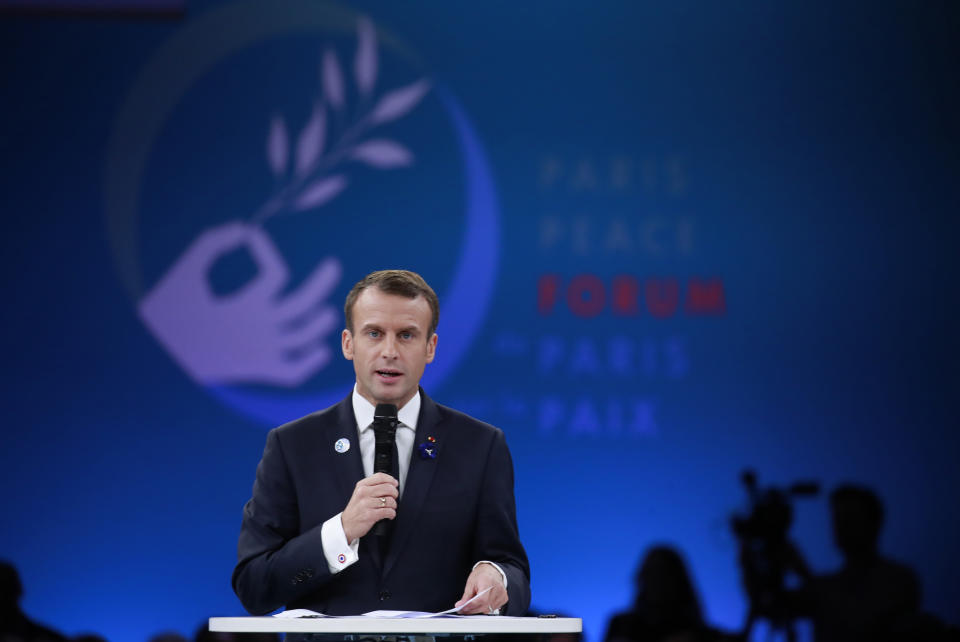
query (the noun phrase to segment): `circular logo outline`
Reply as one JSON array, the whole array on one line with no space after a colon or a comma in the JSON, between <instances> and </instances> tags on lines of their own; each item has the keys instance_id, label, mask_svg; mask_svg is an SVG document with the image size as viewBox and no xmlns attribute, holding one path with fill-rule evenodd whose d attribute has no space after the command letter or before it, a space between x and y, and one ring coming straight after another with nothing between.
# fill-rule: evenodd
<instances>
[{"instance_id":1,"label":"circular logo outline","mask_svg":"<svg viewBox=\"0 0 960 642\"><path fill-rule=\"evenodd\" d=\"M305 32L350 31L359 16L334 5L303 2L289 2L290 11L267 10L262 3L253 0L213 10L191 22L162 45L145 66L120 109L108 146L105 180L105 211L108 239L124 286L135 302L144 294L136 248L141 180L152 146L170 112L177 106L182 95L210 69L224 59L261 40ZM421 384L432 389L440 385L467 352L486 315L493 292L499 260L499 210L490 166L478 137L463 108L448 90L436 84L434 89L451 122L461 151L466 182L466 207L463 246L448 292L442 297L441 318L446 326L457 330L443 341L436 359L424 374ZM227 406L268 425L276 425L336 403L347 393L346 387L311 393L266 393L229 385L206 385L205 389ZM403 45L387 33L384 41L409 56Z\"/></svg>"}]
</instances>

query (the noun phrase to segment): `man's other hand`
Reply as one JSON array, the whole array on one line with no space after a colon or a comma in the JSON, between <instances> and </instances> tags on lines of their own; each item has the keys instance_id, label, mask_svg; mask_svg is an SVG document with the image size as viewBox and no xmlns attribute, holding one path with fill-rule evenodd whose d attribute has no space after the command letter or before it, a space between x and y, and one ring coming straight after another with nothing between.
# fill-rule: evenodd
<instances>
[{"instance_id":1,"label":"man's other hand","mask_svg":"<svg viewBox=\"0 0 960 642\"><path fill-rule=\"evenodd\" d=\"M351 542L367 534L374 524L382 519L394 519L396 515L398 492L398 480L385 473L376 473L357 483L351 498L343 512L341 518L342 525L347 542Z\"/></svg>"},{"instance_id":2,"label":"man's other hand","mask_svg":"<svg viewBox=\"0 0 960 642\"><path fill-rule=\"evenodd\" d=\"M487 593L461 611L464 614L491 614L505 605L509 599L500 573L493 565L486 563L480 563L471 573L467 580L463 596L454 606L458 607L486 589L491 588Z\"/></svg>"}]
</instances>

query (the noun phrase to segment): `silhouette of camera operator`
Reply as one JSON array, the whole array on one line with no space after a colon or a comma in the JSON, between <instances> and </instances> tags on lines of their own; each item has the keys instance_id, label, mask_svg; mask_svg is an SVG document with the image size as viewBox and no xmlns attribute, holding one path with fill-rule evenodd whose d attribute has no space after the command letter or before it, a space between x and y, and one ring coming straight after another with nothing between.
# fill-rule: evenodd
<instances>
[{"instance_id":1,"label":"silhouette of camera operator","mask_svg":"<svg viewBox=\"0 0 960 642\"><path fill-rule=\"evenodd\" d=\"M837 572L815 575L807 565L803 555L788 535L793 515L791 499L799 497L814 497L819 491L816 482L798 482L786 489L770 488L760 491L753 470L743 472L742 479L751 499L751 513L746 516L735 516L731 524L740 544L739 562L751 609L741 639L748 639L757 620L766 620L773 632L782 633L788 641L797 640L795 624L799 618L812 619L815 642L957 641L958 633L933 616L920 612L920 584L913 569L879 555L879 538L884 522L884 505L873 491L857 485L842 485L833 490L829 498L834 541L843 556L843 565ZM788 575L800 582L800 589L787 589Z\"/></svg>"},{"instance_id":2,"label":"silhouette of camera operator","mask_svg":"<svg viewBox=\"0 0 960 642\"><path fill-rule=\"evenodd\" d=\"M834 540L844 559L842 568L833 573L816 576L802 589L795 594L795 607L798 613L813 618L815 642L852 642L870 640L916 639L910 633L920 633L920 585L915 572L906 566L881 556L878 547L879 537L884 521L884 509L881 501L871 490L853 485L842 485L829 495Z\"/></svg>"}]
</instances>

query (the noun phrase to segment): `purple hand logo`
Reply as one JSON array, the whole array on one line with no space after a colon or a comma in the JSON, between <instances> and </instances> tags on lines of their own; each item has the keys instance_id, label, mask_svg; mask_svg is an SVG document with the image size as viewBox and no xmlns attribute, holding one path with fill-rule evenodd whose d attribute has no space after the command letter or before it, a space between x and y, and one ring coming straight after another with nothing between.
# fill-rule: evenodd
<instances>
[{"instance_id":1,"label":"purple hand logo","mask_svg":"<svg viewBox=\"0 0 960 642\"><path fill-rule=\"evenodd\" d=\"M339 316L336 307L326 304L326 299L341 278L341 266L336 258L327 258L298 289L283 298L279 297L289 278L287 266L269 237L259 227L233 222L208 230L199 236L139 304L139 316L185 371L199 384L262 383L288 387L298 386L332 360L332 350L322 341L338 326ZM238 248L248 248L257 265L258 274L237 292L218 298L209 287L208 272L218 258Z\"/></svg>"},{"instance_id":2,"label":"purple hand logo","mask_svg":"<svg viewBox=\"0 0 960 642\"><path fill-rule=\"evenodd\" d=\"M414 152L396 138L379 134L380 126L401 120L429 96L447 117L435 123L449 126L457 145L463 180L463 228L458 255L451 270L440 317L458 332L445 336L442 350L424 376L422 384L430 390L445 380L468 352L483 323L494 291L499 257L499 211L493 177L481 143L465 111L449 91L421 77L380 92L378 41L402 59L409 50L396 37L376 28L368 18L327 3L302 2L277 12L272 4L253 1L229 2L196 18L174 34L146 65L120 110L108 149L105 188L106 227L120 276L144 324L188 375L224 404L271 427L341 400L350 382L314 379L331 363L336 346L332 336L342 324L338 305L331 302L344 270L334 248L349 248L338 243L317 256L315 244L300 243L300 254L283 256L264 228L276 217L293 213L320 212L378 171L407 169L414 164ZM284 38L308 33L334 34L338 38L356 38L352 66L341 65L335 41L321 51L319 95L299 132L278 109L266 117L265 166L273 177L273 189L244 216L200 232L152 285L145 284L140 253L144 230L157 223L142 220L143 187L152 155L188 90L207 81L212 70L229 66L232 56L264 43L285 48ZM250 254L257 269L253 277L230 294L218 294L211 285L210 272L222 257L239 250ZM290 293L287 288L294 265L314 270ZM373 222L386 215L364 208L356 213ZM221 105L228 111L243 95Z\"/></svg>"},{"instance_id":3,"label":"purple hand logo","mask_svg":"<svg viewBox=\"0 0 960 642\"><path fill-rule=\"evenodd\" d=\"M346 105L343 72L332 48L322 55L322 95L291 151L285 119L276 115L270 123L266 148L267 163L275 177L290 179L254 213L249 224L233 222L208 230L199 236L139 304L140 317L176 360L199 383L206 385L253 383L295 388L329 363L333 351L323 342L340 320L334 306L316 307L333 291L341 276L341 264L334 258L327 258L297 291L279 301L278 297L290 277L284 260L260 224L282 212L316 209L332 200L349 186L346 172L332 173L345 161L358 162L376 169L393 169L412 165L414 155L398 142L386 139L362 139L369 129L403 117L419 103L430 88L424 79L387 93L328 144L328 112L342 112ZM250 251L258 267L258 275L237 293L217 298L208 284L208 272L219 257L242 247ZM358 20L354 76L361 101L369 103L376 82L378 62L375 30L368 18Z\"/></svg>"}]
</instances>

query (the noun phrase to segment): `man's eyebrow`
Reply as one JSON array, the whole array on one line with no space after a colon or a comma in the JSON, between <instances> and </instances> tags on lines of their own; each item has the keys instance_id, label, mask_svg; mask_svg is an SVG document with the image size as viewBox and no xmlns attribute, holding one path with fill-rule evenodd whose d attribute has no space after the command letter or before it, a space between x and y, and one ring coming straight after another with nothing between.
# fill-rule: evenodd
<instances>
[{"instance_id":1,"label":"man's eyebrow","mask_svg":"<svg viewBox=\"0 0 960 642\"><path fill-rule=\"evenodd\" d=\"M380 324L369 322L361 326L360 330L363 331L373 330L384 331ZM419 326L415 325L411 325L397 330L398 333L408 332L413 334L417 334L421 332Z\"/></svg>"}]
</instances>

